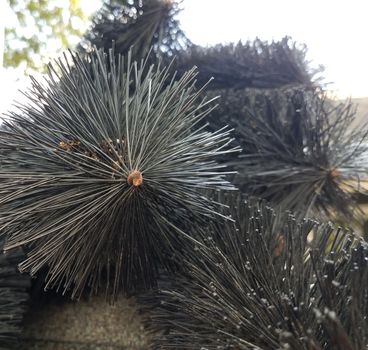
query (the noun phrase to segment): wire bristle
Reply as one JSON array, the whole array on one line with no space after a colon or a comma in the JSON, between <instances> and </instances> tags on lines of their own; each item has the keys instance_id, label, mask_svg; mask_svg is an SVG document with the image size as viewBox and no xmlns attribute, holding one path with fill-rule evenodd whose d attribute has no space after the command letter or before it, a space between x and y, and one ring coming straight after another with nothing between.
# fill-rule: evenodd
<instances>
[{"instance_id":1,"label":"wire bristle","mask_svg":"<svg viewBox=\"0 0 368 350\"><path fill-rule=\"evenodd\" d=\"M20 337L22 330L23 317L26 311L27 303L29 296L29 290L31 281L29 276L20 274L17 268L17 264L24 258L20 249L18 249L11 251L6 254L3 253L4 243L4 239L0 238L0 350L7 350L12 346L16 345Z\"/></svg>"},{"instance_id":2,"label":"wire bristle","mask_svg":"<svg viewBox=\"0 0 368 350\"><path fill-rule=\"evenodd\" d=\"M179 11L179 2L175 0L134 0L130 2L125 1L104 3L102 8L97 13L92 20L92 26L86 34L80 46L84 50L88 51L95 47L107 51L113 47L116 53L124 55L131 51L133 57L139 60L147 55L151 47L153 47L153 51L158 57L167 58L172 57L180 50L186 49L191 43L180 28L179 23L176 17Z\"/></svg>"},{"instance_id":3,"label":"wire bristle","mask_svg":"<svg viewBox=\"0 0 368 350\"><path fill-rule=\"evenodd\" d=\"M196 254L188 255L183 264L188 271L183 277L171 276L162 282L158 291L144 296L140 300L148 314L147 319L148 326L156 335L152 349L204 349L208 350L249 349L267 350L272 349L333 349L360 350L368 347L368 248L366 243L352 234L307 220L299 222L290 215L277 213L265 204L243 200L233 195L226 198L237 224L214 225L203 233L202 241L206 243L206 247L198 245Z\"/></svg>"},{"instance_id":4,"label":"wire bristle","mask_svg":"<svg viewBox=\"0 0 368 350\"><path fill-rule=\"evenodd\" d=\"M279 41L268 42L258 39L244 43L221 45L221 44L211 47L192 46L179 54L174 64L179 76L192 66L197 66L199 71L198 80L200 84L207 82L211 77L215 78L211 84L211 89L277 88L302 85L307 86L313 86L318 82L317 75L321 71L311 69L308 65L306 58L306 47L292 42L290 38L286 37Z\"/></svg>"},{"instance_id":5,"label":"wire bristle","mask_svg":"<svg viewBox=\"0 0 368 350\"><path fill-rule=\"evenodd\" d=\"M368 172L368 158L367 127L363 125L356 129L353 128L356 115L355 107L348 101L344 103L332 101L322 91L300 87L292 89L260 90L251 89L234 91L229 89L222 99L219 107L209 118L211 128L219 128L226 124L234 128L234 146L242 147L243 151L239 157L223 158L224 163L232 166L238 173L233 182L244 192L267 199L275 206L298 213L301 217L312 216L322 220L339 218L349 222L353 217L359 218L360 213L355 200L355 192L367 193L363 182Z\"/></svg>"},{"instance_id":6,"label":"wire bristle","mask_svg":"<svg viewBox=\"0 0 368 350\"><path fill-rule=\"evenodd\" d=\"M169 256L177 253L183 245L179 240L186 235L182 228L216 215L213 204L197 191L202 188L232 188L224 178L226 173L215 161L217 156L234 151L228 147L229 130L210 133L193 127L214 107L199 96L203 93L194 86L195 71L191 70L176 82L169 79L167 70L142 67L122 57L97 51L86 55L71 54L72 65L66 60L59 59L50 69L45 84L33 79L33 86L27 94L29 104L19 106L19 112L11 112L6 123L6 130L1 132L0 145L3 151L1 156L0 187L8 193L0 199L4 215L0 218L1 231L9 235L6 249L26 245L30 250L27 258L19 267L34 274L44 267L50 267L46 287L71 290L73 297L78 297L88 285L95 292L101 287L101 275L112 281L102 284L114 296L119 289L129 292L155 285L158 265L170 268Z\"/></svg>"}]
</instances>

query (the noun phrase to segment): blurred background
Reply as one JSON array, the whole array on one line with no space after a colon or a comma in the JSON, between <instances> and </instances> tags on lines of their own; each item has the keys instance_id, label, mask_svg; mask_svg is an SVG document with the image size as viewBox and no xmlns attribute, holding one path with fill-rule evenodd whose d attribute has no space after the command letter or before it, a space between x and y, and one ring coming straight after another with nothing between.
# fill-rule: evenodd
<instances>
[{"instance_id":1,"label":"blurred background","mask_svg":"<svg viewBox=\"0 0 368 350\"><path fill-rule=\"evenodd\" d=\"M291 36L296 42L306 44L308 48L308 58L311 62L311 67L324 66L324 81L338 98L352 97L365 107L368 88L366 81L368 74L368 48L366 44L366 16L368 5L365 0L339 1L326 0L322 1L314 0L306 1L284 0L277 1L267 0L252 1L246 0L183 0L181 4L182 10L178 16L184 31L193 43L205 46L214 44L252 40L258 37L262 40L279 40L286 35ZM29 74L37 75L44 71L46 63L67 48L74 48L79 42L83 34L89 28L91 16L103 5L103 0L0 0L0 44L1 90L0 113L9 108L19 89L23 89L27 84Z\"/></svg>"}]
</instances>

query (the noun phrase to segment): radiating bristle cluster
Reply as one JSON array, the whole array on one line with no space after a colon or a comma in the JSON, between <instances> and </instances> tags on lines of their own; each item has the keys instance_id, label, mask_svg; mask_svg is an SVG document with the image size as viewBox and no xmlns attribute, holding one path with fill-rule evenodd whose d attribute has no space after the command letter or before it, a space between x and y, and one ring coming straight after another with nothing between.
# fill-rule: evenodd
<instances>
[{"instance_id":1,"label":"radiating bristle cluster","mask_svg":"<svg viewBox=\"0 0 368 350\"><path fill-rule=\"evenodd\" d=\"M203 232L202 242L206 245L198 245L196 253L187 257L183 263L187 270L185 276L165 279L158 291L140 299L148 308L148 326L158 332L152 349L248 349L340 349L359 350L368 347L368 245L350 233L311 221L299 222L287 214L281 215L264 205L245 201L231 196L224 200L231 206L236 225L216 225Z\"/></svg>"},{"instance_id":2,"label":"radiating bristle cluster","mask_svg":"<svg viewBox=\"0 0 368 350\"><path fill-rule=\"evenodd\" d=\"M0 136L1 157L0 184L1 190L7 193L0 200L3 212L0 221L1 232L9 236L6 249L26 245L30 250L27 258L19 267L34 274L45 266L49 269L47 287L55 287L65 291L71 290L74 297L90 286L94 292L101 287L114 294L120 289L128 291L149 287L155 284L158 266L171 266L168 257L179 253L185 243L179 243L184 236L185 226L202 222L215 215L213 203L197 192L202 188L232 188L224 178L226 174L216 162L216 157L234 151L228 147L229 131L225 129L212 133L194 127L214 107L195 86L195 71L191 70L177 81L169 77L168 69L139 66L127 58L97 51L84 55L72 54L50 66L46 85L33 79L33 86L27 94L29 104L19 106L19 110L11 113Z\"/></svg>"},{"instance_id":3,"label":"radiating bristle cluster","mask_svg":"<svg viewBox=\"0 0 368 350\"><path fill-rule=\"evenodd\" d=\"M116 53L125 55L130 51L135 59L139 60L147 55L151 47L154 54L146 58L155 60L158 57L171 59L177 53L191 45L189 40L181 29L178 20L176 16L180 10L179 7L179 1L175 0L132 0L134 1L112 2L105 2L101 8L92 19L92 25L90 29L85 35L85 37L80 46L80 49L90 51L95 46L100 49L104 49L106 52L113 47Z\"/></svg>"},{"instance_id":4,"label":"radiating bristle cluster","mask_svg":"<svg viewBox=\"0 0 368 350\"><path fill-rule=\"evenodd\" d=\"M290 210L301 216L317 217L321 220L328 220L344 219L350 225L352 217L359 218L359 212L354 197L357 192L366 192L364 180L368 171L368 157L367 128L364 124L357 128L353 127L357 116L355 108L349 101L345 103L332 101L321 90L308 90L304 86L290 89L262 90L249 89L239 90L228 90L220 100L220 107L212 112L208 119L213 130L227 124L234 128L234 145L241 147L243 151L240 155L222 160L239 173L233 180L235 184L242 192L265 198L275 206L280 206L286 210Z\"/></svg>"}]
</instances>

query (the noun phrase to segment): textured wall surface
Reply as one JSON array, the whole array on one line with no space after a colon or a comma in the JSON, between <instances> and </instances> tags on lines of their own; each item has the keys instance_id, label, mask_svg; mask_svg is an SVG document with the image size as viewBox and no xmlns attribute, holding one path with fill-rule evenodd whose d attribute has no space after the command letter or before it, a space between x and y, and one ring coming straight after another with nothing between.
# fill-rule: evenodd
<instances>
[{"instance_id":1,"label":"textured wall surface","mask_svg":"<svg viewBox=\"0 0 368 350\"><path fill-rule=\"evenodd\" d=\"M107 303L103 297L95 297L88 301L59 303L61 302L48 303L43 306L34 306L28 314L25 323L25 339L20 349L25 350L118 350L143 350L148 349L149 339L143 328L142 317L138 314L134 298L128 298L120 297L114 305Z\"/></svg>"}]
</instances>

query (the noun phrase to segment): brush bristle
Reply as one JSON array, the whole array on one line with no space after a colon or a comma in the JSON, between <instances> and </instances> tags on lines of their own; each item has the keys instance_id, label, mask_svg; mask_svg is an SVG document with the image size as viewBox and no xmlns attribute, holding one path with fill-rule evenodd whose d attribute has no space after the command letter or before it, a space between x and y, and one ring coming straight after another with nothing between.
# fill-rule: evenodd
<instances>
[{"instance_id":1,"label":"brush bristle","mask_svg":"<svg viewBox=\"0 0 368 350\"><path fill-rule=\"evenodd\" d=\"M28 258L20 264L21 269L36 273L43 268L49 269L46 287L56 288L66 291L71 290L73 297L77 297L89 286L94 293L101 287L114 296L119 289L128 292L155 285L158 266L171 267L169 256L177 254L184 244L180 241L185 235L183 228L215 216L214 205L198 191L202 188L232 188L225 178L226 172L216 162L216 156L233 152L228 146L230 132L226 130L210 133L194 127L214 106L201 95L203 90L194 87L195 71L191 70L176 82L170 79L167 69L139 66L129 58L97 51L86 55L71 54L70 61L60 59L50 67L46 85L34 80L28 95L28 104L18 106L20 110L11 113L1 134L2 162L3 166L0 171L1 189L8 192L0 200L5 215L0 220L2 232L8 233L7 249L24 245L29 247ZM140 176L131 177L134 172Z\"/></svg>"},{"instance_id":2,"label":"brush bristle","mask_svg":"<svg viewBox=\"0 0 368 350\"><path fill-rule=\"evenodd\" d=\"M223 162L239 173L233 180L234 184L245 193L264 198L276 207L280 206L285 210L290 210L302 217L315 217L321 220L344 220L349 223L352 219L360 219L361 214L355 199L357 191L366 194L367 188L363 182L368 172L368 160L367 125L356 126L356 109L351 102L334 102L327 95L319 90L310 90L304 87L279 90L228 90L221 100L220 106L207 118L214 129L227 124L234 129L234 145L241 147L243 151L238 157L224 158Z\"/></svg>"},{"instance_id":3,"label":"brush bristle","mask_svg":"<svg viewBox=\"0 0 368 350\"><path fill-rule=\"evenodd\" d=\"M170 1L162 0L135 0L131 1L104 3L102 7L93 18L91 28L86 32L85 36L80 45L81 49L89 51L94 47L107 51L113 47L116 54L127 55L130 50L135 59L139 60L146 56L152 47L152 54L149 58L154 60L158 57L165 58L171 60L176 53L187 48L191 43L179 26L177 15L180 10L178 1L174 0Z\"/></svg>"},{"instance_id":4,"label":"brush bristle","mask_svg":"<svg viewBox=\"0 0 368 350\"><path fill-rule=\"evenodd\" d=\"M17 344L22 332L22 325L23 317L26 311L27 306L27 302L29 298L30 278L28 275L22 274L18 271L17 265L24 257L22 252L19 248L6 254L3 253L4 243L4 239L0 239L0 350L6 350Z\"/></svg>"},{"instance_id":5,"label":"brush bristle","mask_svg":"<svg viewBox=\"0 0 368 350\"><path fill-rule=\"evenodd\" d=\"M222 43L212 47L191 46L186 50L179 53L177 59L174 63L175 68L180 76L189 68L193 66L197 66L199 71L198 82L201 84L213 78L210 89L236 89L253 88L266 89L282 88L288 86L299 86L301 85L311 87L318 83L317 74L321 71L315 71L310 68L306 59L306 47L302 45L298 45L289 38L286 37L279 41L268 42L258 39L244 43L222 45Z\"/></svg>"},{"instance_id":6,"label":"brush bristle","mask_svg":"<svg viewBox=\"0 0 368 350\"><path fill-rule=\"evenodd\" d=\"M204 232L203 240L206 244L197 247L196 254L189 255L183 263L188 272L182 277L171 277L163 281L159 290L139 299L148 313L148 327L157 334L152 349L204 349L208 350L227 349L332 349L361 350L368 346L368 249L366 243L350 233L311 221L298 221L288 214L279 214L264 204L248 202L232 196L225 199L232 209L233 217L237 221L236 225L216 225Z\"/></svg>"}]
</instances>

